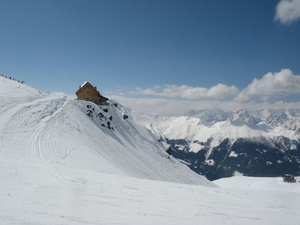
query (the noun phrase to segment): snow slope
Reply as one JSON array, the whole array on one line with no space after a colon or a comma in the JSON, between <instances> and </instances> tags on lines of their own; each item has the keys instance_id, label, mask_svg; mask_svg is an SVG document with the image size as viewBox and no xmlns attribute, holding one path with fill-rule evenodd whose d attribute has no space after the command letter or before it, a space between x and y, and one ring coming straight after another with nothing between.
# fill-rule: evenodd
<instances>
[{"instance_id":1,"label":"snow slope","mask_svg":"<svg viewBox=\"0 0 300 225\"><path fill-rule=\"evenodd\" d=\"M0 77L0 224L7 225L27 224L34 225L131 224L173 224L243 224L247 225L260 224L299 224L300 197L298 187L292 190L278 182L269 181L274 191L269 191L270 185L266 184L266 188L220 188L193 172L173 158L168 159L165 151L167 146L157 141L158 137L153 133L133 120L129 110L113 102L104 108L97 108L94 104L83 101L74 101L73 98L60 93L46 94L14 81ZM247 177L244 182L252 183ZM124 119L124 114L130 117Z\"/></svg>"},{"instance_id":2,"label":"snow slope","mask_svg":"<svg viewBox=\"0 0 300 225\"><path fill-rule=\"evenodd\" d=\"M262 184L258 187L240 188L232 188L238 183L233 179L228 179L226 183L231 184L231 188L213 188L200 185L191 185L135 178L73 168L67 168L61 165L55 167L45 164L40 165L27 162L13 161L0 158L0 203L0 224L7 225L29 224L34 225L61 225L120 224L137 225L141 224L150 225L154 224L179 225L185 224L192 225L201 224L205 225L236 224L252 225L257 224L276 225L285 224L294 225L299 224L300 194L295 187L293 192L287 185L273 180L274 178L266 179L267 183ZM243 182L252 183L252 180L244 177ZM299 183L290 185L299 187ZM267 189L272 186L272 190Z\"/></svg>"},{"instance_id":3,"label":"snow slope","mask_svg":"<svg viewBox=\"0 0 300 225\"><path fill-rule=\"evenodd\" d=\"M300 179L296 177L297 183L291 183L283 182L283 178L279 177L274 178L266 177L251 177L239 176L235 176L233 177L228 178L224 178L217 180L213 181L213 184L214 183L221 187L235 189L259 190L269 191L288 192L300 193L300 183L299 185Z\"/></svg>"},{"instance_id":4,"label":"snow slope","mask_svg":"<svg viewBox=\"0 0 300 225\"><path fill-rule=\"evenodd\" d=\"M60 164L74 168L80 168L86 170L130 176L147 179L213 186L206 178L198 176L173 158L169 159L165 151L167 147L157 141L157 137L144 127L133 121L130 117L126 120L122 117L126 112L124 108L114 104L110 104L101 108L90 102L74 100L63 94L47 94L41 93L25 85L12 80L0 77L0 94L1 98L0 107L1 118L0 123L0 145L1 151L6 157L17 160L33 161L33 163ZM86 115L89 110L93 109L90 116ZM103 117L97 117L101 113Z\"/></svg>"}]
</instances>

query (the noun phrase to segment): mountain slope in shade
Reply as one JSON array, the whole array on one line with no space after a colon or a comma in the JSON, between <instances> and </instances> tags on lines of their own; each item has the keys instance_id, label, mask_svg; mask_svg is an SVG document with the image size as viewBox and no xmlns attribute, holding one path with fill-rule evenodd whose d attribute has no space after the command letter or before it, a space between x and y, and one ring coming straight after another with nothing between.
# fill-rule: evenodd
<instances>
[{"instance_id":1,"label":"mountain slope in shade","mask_svg":"<svg viewBox=\"0 0 300 225\"><path fill-rule=\"evenodd\" d=\"M281 176L285 173L293 173L300 176L300 110L296 109L287 109L285 110L265 110L257 111L239 110L234 112L221 110L193 111L187 113L187 116L168 118L152 115L135 114L135 118L154 132L157 132L166 142L172 146L174 156L179 159L197 173L205 175L212 180L233 175L239 173L250 176Z\"/></svg>"}]
</instances>

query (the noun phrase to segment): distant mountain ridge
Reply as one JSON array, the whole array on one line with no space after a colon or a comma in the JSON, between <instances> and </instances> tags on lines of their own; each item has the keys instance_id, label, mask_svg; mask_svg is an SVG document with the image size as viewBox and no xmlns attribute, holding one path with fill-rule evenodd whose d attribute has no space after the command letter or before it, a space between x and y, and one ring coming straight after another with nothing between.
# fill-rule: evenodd
<instances>
[{"instance_id":1,"label":"distant mountain ridge","mask_svg":"<svg viewBox=\"0 0 300 225\"><path fill-rule=\"evenodd\" d=\"M205 110L197 111L193 110L186 113L185 116L200 118L202 123L207 125L217 123L215 122L230 121L233 125L238 126L246 125L249 127L255 129L270 130L274 128L279 127L286 130L297 131L298 135L300 131L300 109L290 109L266 110L268 109L252 111L242 109L240 110L233 111L215 110Z\"/></svg>"},{"instance_id":2,"label":"distant mountain ridge","mask_svg":"<svg viewBox=\"0 0 300 225\"><path fill-rule=\"evenodd\" d=\"M259 110L253 111L243 109L234 111L226 111L220 110L202 110L198 111L194 110L187 112L185 116L168 118L148 115L146 118L136 113L137 119L144 123L147 127L155 132L158 132L165 141L173 147L173 155L188 166L197 173L205 175L212 180L237 174L242 174L250 176L280 176L286 173L293 173L300 176L300 109Z\"/></svg>"}]
</instances>

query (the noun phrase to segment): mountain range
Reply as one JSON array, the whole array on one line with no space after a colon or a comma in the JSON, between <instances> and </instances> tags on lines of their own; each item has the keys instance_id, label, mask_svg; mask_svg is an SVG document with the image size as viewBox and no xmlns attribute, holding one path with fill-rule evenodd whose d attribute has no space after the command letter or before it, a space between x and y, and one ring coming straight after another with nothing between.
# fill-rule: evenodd
<instances>
[{"instance_id":1,"label":"mountain range","mask_svg":"<svg viewBox=\"0 0 300 225\"><path fill-rule=\"evenodd\" d=\"M162 140L171 145L173 150L173 156L177 158L193 170L199 174L205 175L208 179L213 180L238 174L249 176L281 176L286 173L290 173L300 175L300 109L275 109L254 110L252 111L243 109L234 111L217 110L193 110L186 113L185 116L168 118L157 115L144 115L136 113L135 118L149 128L160 135Z\"/></svg>"}]
</instances>

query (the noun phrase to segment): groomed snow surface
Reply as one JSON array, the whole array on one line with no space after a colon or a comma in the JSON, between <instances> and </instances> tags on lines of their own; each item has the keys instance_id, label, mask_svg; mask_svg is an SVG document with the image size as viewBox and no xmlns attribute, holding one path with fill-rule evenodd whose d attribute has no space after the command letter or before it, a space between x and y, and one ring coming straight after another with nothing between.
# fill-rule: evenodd
<instances>
[{"instance_id":1,"label":"groomed snow surface","mask_svg":"<svg viewBox=\"0 0 300 225\"><path fill-rule=\"evenodd\" d=\"M169 158L165 151L168 147L157 141L159 137L132 119L130 112L118 104L113 104L100 108L91 103L76 100L61 93L46 94L15 81L0 76L0 224L28 224L32 225L55 224L63 225L90 224L288 224L299 224L300 194L300 183L291 184L282 182L282 178L257 178L237 177L218 180L213 183L191 171L185 166L172 157ZM92 117L87 115L88 110L92 110ZM129 117L124 120L124 113Z\"/></svg>"}]
</instances>

